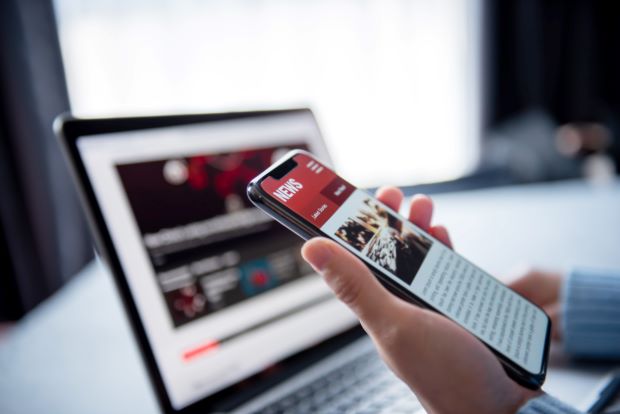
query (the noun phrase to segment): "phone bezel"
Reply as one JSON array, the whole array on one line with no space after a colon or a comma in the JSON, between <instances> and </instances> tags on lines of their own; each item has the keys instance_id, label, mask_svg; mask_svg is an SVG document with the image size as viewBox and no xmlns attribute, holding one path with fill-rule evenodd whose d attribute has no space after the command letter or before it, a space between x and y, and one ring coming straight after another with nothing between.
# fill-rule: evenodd
<instances>
[{"instance_id":1,"label":"phone bezel","mask_svg":"<svg viewBox=\"0 0 620 414\"><path fill-rule=\"evenodd\" d=\"M274 171L300 154L304 154L316 160L311 153L301 150L292 150L249 183L247 189L248 197L255 205L302 238L306 240L317 236L335 239L313 225L305 219L276 200L259 186L263 180L272 175ZM481 342L497 356L508 375L519 384L530 389L538 390L544 382L547 370L551 335L551 320L541 308L524 298L542 311L547 319L547 324L541 369L539 373L531 373L510 359L481 340ZM361 256L358 256L373 273L383 286L399 297L418 306L431 310L440 314L445 315L435 308L416 296L412 292L393 281L391 277L369 260ZM436 242L442 242L420 229L414 225L419 230ZM408 220L397 212L390 210L403 220ZM464 260L479 268L465 258L459 255ZM292 168L284 174L292 171Z\"/></svg>"}]
</instances>

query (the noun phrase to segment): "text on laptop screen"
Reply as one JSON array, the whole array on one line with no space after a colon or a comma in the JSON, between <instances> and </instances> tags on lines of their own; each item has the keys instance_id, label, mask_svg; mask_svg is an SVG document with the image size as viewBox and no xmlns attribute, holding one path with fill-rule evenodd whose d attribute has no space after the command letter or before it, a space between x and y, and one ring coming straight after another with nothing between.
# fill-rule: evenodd
<instances>
[{"instance_id":1,"label":"text on laptop screen","mask_svg":"<svg viewBox=\"0 0 620 414\"><path fill-rule=\"evenodd\" d=\"M300 239L250 205L245 196L246 184L289 149L302 148L326 156L312 116L296 114L261 119L226 121L83 137L79 138L78 147L99 203L173 406L178 409L237 383L287 357L352 326L356 321L329 293L321 281L300 257Z\"/></svg>"}]
</instances>

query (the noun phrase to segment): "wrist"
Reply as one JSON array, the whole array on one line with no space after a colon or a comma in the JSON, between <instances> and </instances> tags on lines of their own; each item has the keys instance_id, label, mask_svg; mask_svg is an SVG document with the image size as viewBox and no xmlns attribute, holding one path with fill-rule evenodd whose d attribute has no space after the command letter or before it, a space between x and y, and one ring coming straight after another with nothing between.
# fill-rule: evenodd
<instances>
[{"instance_id":1,"label":"wrist","mask_svg":"<svg viewBox=\"0 0 620 414\"><path fill-rule=\"evenodd\" d=\"M514 407L511 408L510 413L515 413L519 412L521 408L525 406L530 400L543 396L546 393L541 390L537 390L523 389L521 393L520 397L517 401Z\"/></svg>"}]
</instances>

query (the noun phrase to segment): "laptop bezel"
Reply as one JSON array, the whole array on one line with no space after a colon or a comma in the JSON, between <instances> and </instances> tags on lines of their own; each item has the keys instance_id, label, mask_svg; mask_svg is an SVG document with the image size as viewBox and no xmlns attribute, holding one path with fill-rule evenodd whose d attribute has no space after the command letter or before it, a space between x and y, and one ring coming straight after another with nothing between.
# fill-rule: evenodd
<instances>
[{"instance_id":1,"label":"laptop bezel","mask_svg":"<svg viewBox=\"0 0 620 414\"><path fill-rule=\"evenodd\" d=\"M364 335L363 331L358 325L281 361L285 367L280 374L266 378L243 392L230 393L232 386L210 395L179 410L173 408L162 377L122 266L78 148L77 142L82 137L92 135L108 134L223 121L248 119L290 114L313 114L309 108L280 110L219 113L209 114L173 115L138 117L84 119L76 118L68 114L62 114L54 121L54 128L66 158L88 221L97 251L110 270L129 319L131 328L140 348L140 352L161 409L167 413L180 413L185 414L209 411L227 411L294 375L318 360ZM247 379L251 380L263 373L259 373Z\"/></svg>"}]
</instances>

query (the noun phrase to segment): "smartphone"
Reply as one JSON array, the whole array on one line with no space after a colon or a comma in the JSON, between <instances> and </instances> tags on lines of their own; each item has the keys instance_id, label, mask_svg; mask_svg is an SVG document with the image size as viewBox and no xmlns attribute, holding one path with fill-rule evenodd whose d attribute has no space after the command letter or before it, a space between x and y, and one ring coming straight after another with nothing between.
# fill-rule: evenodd
<instances>
[{"instance_id":1,"label":"smartphone","mask_svg":"<svg viewBox=\"0 0 620 414\"><path fill-rule=\"evenodd\" d=\"M523 386L533 389L539 389L545 379L549 347L551 322L545 312L455 252L368 193L353 186L308 152L296 150L290 152L250 182L247 190L250 200L261 209L304 239L321 236L330 238L346 248L362 260L385 287L398 296L414 304L437 312L452 320L473 334L495 353L510 377Z\"/></svg>"}]
</instances>

